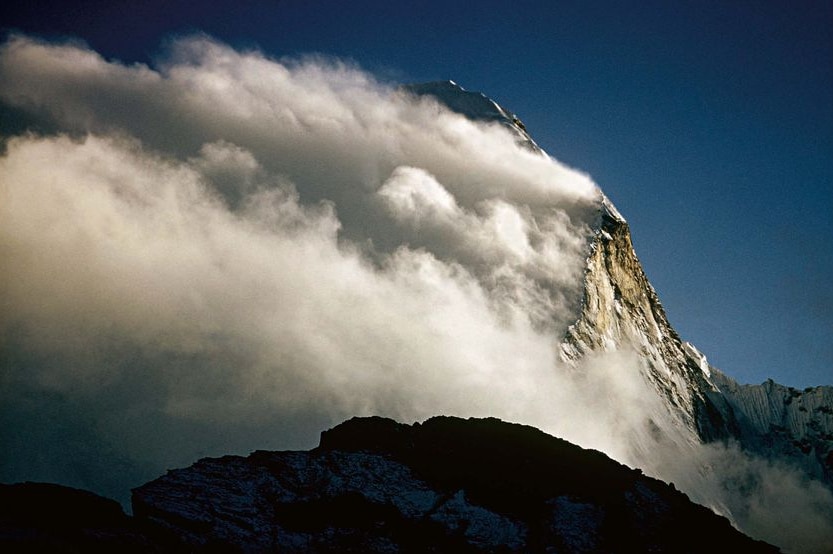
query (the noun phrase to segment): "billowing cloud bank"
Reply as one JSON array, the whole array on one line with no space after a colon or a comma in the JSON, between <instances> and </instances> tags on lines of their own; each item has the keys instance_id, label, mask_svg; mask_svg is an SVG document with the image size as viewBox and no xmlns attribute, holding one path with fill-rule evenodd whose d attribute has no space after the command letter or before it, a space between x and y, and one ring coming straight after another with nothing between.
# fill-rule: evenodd
<instances>
[{"instance_id":1,"label":"billowing cloud bank","mask_svg":"<svg viewBox=\"0 0 833 554\"><path fill-rule=\"evenodd\" d=\"M600 194L587 177L519 147L505 129L475 124L429 100L419 101L352 68L320 60L276 62L256 53L240 53L201 37L178 42L158 70L109 62L81 46L44 44L22 37L10 39L0 57L5 102L25 109L56 134L11 137L1 162L0 243L4 338L10 390L29 390L32 405L10 400L13 409L36 412L71 402L58 418L84 435L75 444L25 449L39 460L18 456L26 467L71 455L67 448L88 446L93 438L128 450L126 460L184 464L203 452L313 443L319 428L355 414L383 413L410 421L439 413L477 414L543 422L561 389L554 373L556 340L575 316L589 234ZM206 431L190 438L192 426Z\"/></svg>"},{"instance_id":2,"label":"billowing cloud bank","mask_svg":"<svg viewBox=\"0 0 833 554\"><path fill-rule=\"evenodd\" d=\"M0 51L0 99L43 132L7 138L0 164L0 330L2 389L0 478L54 480L124 498L128 487L204 455L312 446L320 430L351 415L380 414L410 421L438 414L497 417L531 424L672 479L689 491L717 481L700 470L722 466L737 452L705 450L691 443L640 379L637 358L625 351L589 359L577 371L559 367L556 347L581 302L583 266L601 194L586 176L518 146L505 128L473 123L427 99L415 99L351 67L327 60L275 61L255 52L241 53L202 37L179 40L157 68L109 62L82 46L49 44L13 36ZM701 493L713 505L752 514L748 528L765 521L774 507L765 505L788 489L811 531L821 528L816 508L829 497L783 470L780 488L740 504L718 487ZM646 417L666 427L667 450L658 452L644 430ZM743 469L758 478L772 469Z\"/></svg>"}]
</instances>

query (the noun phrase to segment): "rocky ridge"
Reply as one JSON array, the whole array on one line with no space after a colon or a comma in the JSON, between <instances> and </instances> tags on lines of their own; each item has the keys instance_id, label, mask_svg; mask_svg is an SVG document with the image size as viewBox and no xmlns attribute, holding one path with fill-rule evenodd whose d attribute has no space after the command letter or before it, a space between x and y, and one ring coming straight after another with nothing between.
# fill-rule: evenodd
<instances>
[{"instance_id":1,"label":"rocky ridge","mask_svg":"<svg viewBox=\"0 0 833 554\"><path fill-rule=\"evenodd\" d=\"M586 450L529 427L494 420L435 417L421 424L405 425L384 418L355 418L321 434L320 447L308 452L256 452L247 457L232 456L202 460L187 469L176 470L134 490L133 506L135 517L152 522L178 536L194 551L387 552L407 551L504 552L584 552L649 551L704 552L719 548L749 552L769 552L777 549L741 535L728 521L693 503L672 486L647 477L594 451Z\"/></svg>"},{"instance_id":2,"label":"rocky ridge","mask_svg":"<svg viewBox=\"0 0 833 554\"><path fill-rule=\"evenodd\" d=\"M182 546L178 538L150 522L127 516L116 501L99 496L91 492L53 484L28 482L8 485L0 483L0 551L18 553L81 553L96 552L145 553L174 552Z\"/></svg>"},{"instance_id":3,"label":"rocky ridge","mask_svg":"<svg viewBox=\"0 0 833 554\"><path fill-rule=\"evenodd\" d=\"M255 452L250 455L203 459L188 468L174 470L134 490L132 517L126 516L114 501L67 487L33 483L0 486L0 549L17 552L570 552L707 552L739 549L744 552L777 552L776 548L744 536L725 519L694 503L673 487L620 464L597 451L586 450L530 427L489 419L432 418L421 424L403 425L387 418L355 418L322 433L319 447L309 451Z\"/></svg>"},{"instance_id":4,"label":"rocky ridge","mask_svg":"<svg viewBox=\"0 0 833 554\"><path fill-rule=\"evenodd\" d=\"M569 328L561 346L562 361L574 364L593 352L617 350L630 345L638 348L647 379L669 404L671 413L677 415L705 441L732 436L735 432L727 404L707 392L715 390L705 358L691 345L683 341L669 323L658 296L647 278L633 248L628 223L605 198L601 206L596 236L587 260L582 310L577 322Z\"/></svg>"}]
</instances>

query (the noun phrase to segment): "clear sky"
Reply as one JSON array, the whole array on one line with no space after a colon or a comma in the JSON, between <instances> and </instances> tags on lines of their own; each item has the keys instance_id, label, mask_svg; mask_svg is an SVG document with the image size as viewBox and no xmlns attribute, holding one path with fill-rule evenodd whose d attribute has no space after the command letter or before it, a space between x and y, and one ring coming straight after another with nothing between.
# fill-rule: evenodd
<instances>
[{"instance_id":1,"label":"clear sky","mask_svg":"<svg viewBox=\"0 0 833 554\"><path fill-rule=\"evenodd\" d=\"M351 61L385 81L407 83L451 78L470 90L481 90L520 116L537 142L555 158L589 173L630 222L636 250L675 327L716 365L740 381L758 383L769 377L795 387L833 383L833 28L833 1L525 2L248 0L204 2L188 1L104 2L82 1L7 2L0 10L0 27L47 37L77 37L105 56L128 62L151 62L171 35L202 31L240 48L256 47L275 57L315 53Z\"/></svg>"}]
</instances>

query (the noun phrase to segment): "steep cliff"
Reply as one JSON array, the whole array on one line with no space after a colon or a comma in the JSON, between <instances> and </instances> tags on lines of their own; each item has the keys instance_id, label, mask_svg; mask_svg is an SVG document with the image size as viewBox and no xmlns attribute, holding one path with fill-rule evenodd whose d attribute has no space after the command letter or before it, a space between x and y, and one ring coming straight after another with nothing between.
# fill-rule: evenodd
<instances>
[{"instance_id":1,"label":"steep cliff","mask_svg":"<svg viewBox=\"0 0 833 554\"><path fill-rule=\"evenodd\" d=\"M769 381L761 385L741 385L709 364L706 357L693 345L683 340L669 322L656 292L646 276L634 249L628 223L605 196L601 196L586 263L580 312L574 324L569 327L560 345L561 360L574 367L595 353L634 349L638 353L643 379L664 402L666 414L676 423L676 431L692 442L738 442L742 447L758 456L786 461L812 477L822 479L833 489L833 387L825 386L799 391ZM532 141L518 117L481 93L468 91L449 81L406 86L409 92L433 97L451 109L474 120L500 124L517 134L520 142L543 156L548 155ZM645 424L656 429L653 421Z\"/></svg>"},{"instance_id":2,"label":"steep cliff","mask_svg":"<svg viewBox=\"0 0 833 554\"><path fill-rule=\"evenodd\" d=\"M636 348L643 363L644 377L667 403L669 413L676 417L702 442L737 441L745 449L764 458L786 461L833 487L833 387L821 386L800 391L769 381L760 385L741 385L709 364L705 356L691 344L682 340L669 322L657 295L647 278L633 248L628 224L606 199L600 211L596 235L587 262L583 303L580 317L569 329L561 345L561 359L574 365L592 352L611 351L623 348Z\"/></svg>"},{"instance_id":3,"label":"steep cliff","mask_svg":"<svg viewBox=\"0 0 833 554\"><path fill-rule=\"evenodd\" d=\"M710 378L710 369L703 356L691 345L683 341L670 324L657 295L647 278L633 248L628 224L606 198L601 207L596 235L587 264L582 311L576 323L569 329L561 347L562 360L573 364L592 352L615 350L627 346L638 348L649 381L669 404L672 413L677 415L705 441L733 436L737 431L729 405L718 395L708 394L716 389Z\"/></svg>"}]
</instances>

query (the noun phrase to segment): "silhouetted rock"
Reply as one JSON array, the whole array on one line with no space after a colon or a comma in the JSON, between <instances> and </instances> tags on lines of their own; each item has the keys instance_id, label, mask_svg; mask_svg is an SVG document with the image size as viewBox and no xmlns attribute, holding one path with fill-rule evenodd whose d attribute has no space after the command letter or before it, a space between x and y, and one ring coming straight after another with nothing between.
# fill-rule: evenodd
<instances>
[{"instance_id":1,"label":"silhouetted rock","mask_svg":"<svg viewBox=\"0 0 833 554\"><path fill-rule=\"evenodd\" d=\"M725 519L694 503L673 487L620 464L595 451L586 450L530 427L488 419L437 417L420 424L406 425L382 418L354 418L322 434L320 447L308 452L256 452L247 457L230 456L203 460L186 469L176 470L134 490L133 505L136 517L172 530L193 549L214 551L363 552L433 551L438 552L708 552L719 551L774 552L778 549L742 535Z\"/></svg>"},{"instance_id":2,"label":"silhouetted rock","mask_svg":"<svg viewBox=\"0 0 833 554\"><path fill-rule=\"evenodd\" d=\"M117 502L86 491L53 484L29 482L9 485L0 485L0 552L28 552L35 553L52 552L69 553L104 552L135 553L172 552L183 548L178 540L168 532L127 516Z\"/></svg>"}]
</instances>

